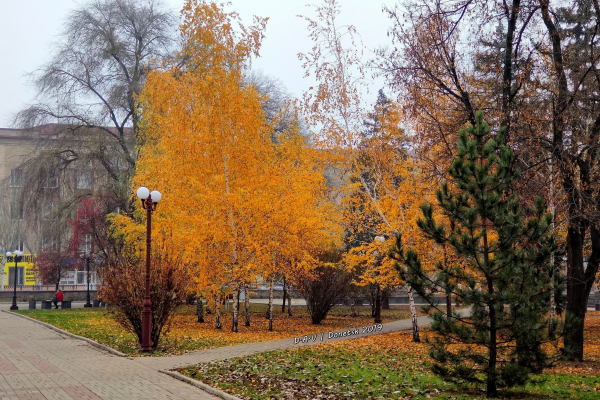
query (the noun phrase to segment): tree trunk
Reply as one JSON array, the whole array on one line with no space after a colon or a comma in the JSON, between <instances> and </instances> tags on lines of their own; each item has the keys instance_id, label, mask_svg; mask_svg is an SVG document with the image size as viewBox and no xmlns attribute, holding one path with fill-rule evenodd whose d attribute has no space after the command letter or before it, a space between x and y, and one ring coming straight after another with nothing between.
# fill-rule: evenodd
<instances>
[{"instance_id":1,"label":"tree trunk","mask_svg":"<svg viewBox=\"0 0 600 400\"><path fill-rule=\"evenodd\" d=\"M483 253L486 279L487 283L488 294L491 300L488 304L489 314L489 337L490 339L488 351L489 355L486 388L486 394L488 398L493 397L497 397L497 386L496 382L497 374L496 368L497 362L497 326L494 294L495 290L492 278L488 273L487 270L490 264L489 250L487 232L484 228L483 233Z\"/></svg>"},{"instance_id":2,"label":"tree trunk","mask_svg":"<svg viewBox=\"0 0 600 400\"><path fill-rule=\"evenodd\" d=\"M282 307L282 315L285 311L285 305L287 293L286 280L285 275L283 278L283 288Z\"/></svg>"},{"instance_id":3,"label":"tree trunk","mask_svg":"<svg viewBox=\"0 0 600 400\"><path fill-rule=\"evenodd\" d=\"M203 302L202 298L198 298L197 301L197 312L198 322L202 323L205 322L204 319L204 309Z\"/></svg>"},{"instance_id":4,"label":"tree trunk","mask_svg":"<svg viewBox=\"0 0 600 400\"><path fill-rule=\"evenodd\" d=\"M369 301L371 308L371 317L375 317L376 311L376 300L377 286L371 285L369 285L369 296L370 301Z\"/></svg>"},{"instance_id":5,"label":"tree trunk","mask_svg":"<svg viewBox=\"0 0 600 400\"><path fill-rule=\"evenodd\" d=\"M390 308L390 293L389 289L386 289L382 291L382 309L386 309L389 310Z\"/></svg>"},{"instance_id":6,"label":"tree trunk","mask_svg":"<svg viewBox=\"0 0 600 400\"><path fill-rule=\"evenodd\" d=\"M452 296L450 291L447 291L446 296L446 303L447 313L447 317L450 318L452 314Z\"/></svg>"},{"instance_id":7,"label":"tree trunk","mask_svg":"<svg viewBox=\"0 0 600 400\"><path fill-rule=\"evenodd\" d=\"M496 312L494 304L489 304L490 330L490 338L489 353L488 370L486 388L486 394L488 398L493 397L497 397L496 374L497 345ZM489 279L488 284L488 292L493 296L494 291L492 282Z\"/></svg>"},{"instance_id":8,"label":"tree trunk","mask_svg":"<svg viewBox=\"0 0 600 400\"><path fill-rule=\"evenodd\" d=\"M568 259L567 278L567 302L566 313L567 319L574 318L571 329L567 329L564 341L565 345L572 351L569 355L569 359L574 360L583 361L584 322L587 309L587 304L586 285L583 264L584 259L583 250L583 244L584 240L583 235L580 230L575 229L570 226L568 229L567 240L567 255Z\"/></svg>"},{"instance_id":9,"label":"tree trunk","mask_svg":"<svg viewBox=\"0 0 600 400\"><path fill-rule=\"evenodd\" d=\"M288 308L288 316L292 316L291 301L291 291L289 287L287 292Z\"/></svg>"},{"instance_id":10,"label":"tree trunk","mask_svg":"<svg viewBox=\"0 0 600 400\"><path fill-rule=\"evenodd\" d=\"M238 285L236 285L234 289L233 302L233 315L232 332L238 332L238 326L239 304L239 294L240 290Z\"/></svg>"},{"instance_id":11,"label":"tree trunk","mask_svg":"<svg viewBox=\"0 0 600 400\"><path fill-rule=\"evenodd\" d=\"M220 299L218 295L216 295L215 298L215 311L216 315L215 326L216 329L221 329L222 327L220 315L220 305L219 301Z\"/></svg>"},{"instance_id":12,"label":"tree trunk","mask_svg":"<svg viewBox=\"0 0 600 400\"><path fill-rule=\"evenodd\" d=\"M557 81L556 103L553 109L553 118L552 122L553 134L553 155L562 177L562 185L568 199L568 216L569 223L567 237L567 319L575 318L570 330L568 328L564 339L565 347L570 351L569 358L583 361L583 340L585 316L587 309L587 302L600 260L600 233L597 226L586 219L587 212L585 202L582 198L589 198L590 183L589 178L590 164L580 158L569 157L565 147L564 139L565 133L568 129L568 116L567 109L572 95L569 88L562 47L562 40L559 28L555 24L550 11L548 1L539 1L542 19L547 28L552 46L552 58ZM583 249L586 227L591 229L592 252L588 260L588 267L584 268L584 258Z\"/></svg>"},{"instance_id":13,"label":"tree trunk","mask_svg":"<svg viewBox=\"0 0 600 400\"><path fill-rule=\"evenodd\" d=\"M269 292L269 304L268 308L269 324L269 331L273 331L273 303L274 283L274 279L271 279L270 287Z\"/></svg>"},{"instance_id":14,"label":"tree trunk","mask_svg":"<svg viewBox=\"0 0 600 400\"><path fill-rule=\"evenodd\" d=\"M4 291L4 271L5 267L6 257L3 257L2 262L0 262L0 291ZM37 278L36 281L37 283Z\"/></svg>"},{"instance_id":15,"label":"tree trunk","mask_svg":"<svg viewBox=\"0 0 600 400\"><path fill-rule=\"evenodd\" d=\"M409 301L411 314L412 323L413 331L413 342L420 342L419 328L418 325L416 309L413 295L412 288L407 283Z\"/></svg>"},{"instance_id":16,"label":"tree trunk","mask_svg":"<svg viewBox=\"0 0 600 400\"><path fill-rule=\"evenodd\" d=\"M248 284L246 283L244 284L245 304L245 326L250 326L250 308L249 295Z\"/></svg>"},{"instance_id":17,"label":"tree trunk","mask_svg":"<svg viewBox=\"0 0 600 400\"><path fill-rule=\"evenodd\" d=\"M556 272L555 262L556 262L554 253L552 253L550 261L552 266L552 273L550 277L552 286L551 289L550 307L549 326L550 331L552 332L556 309L556 305L554 291L554 275ZM552 215L551 229L553 236L555 232L555 216L554 193L554 184L553 165L553 161L551 158L549 161L550 184L549 189L549 210Z\"/></svg>"}]
</instances>

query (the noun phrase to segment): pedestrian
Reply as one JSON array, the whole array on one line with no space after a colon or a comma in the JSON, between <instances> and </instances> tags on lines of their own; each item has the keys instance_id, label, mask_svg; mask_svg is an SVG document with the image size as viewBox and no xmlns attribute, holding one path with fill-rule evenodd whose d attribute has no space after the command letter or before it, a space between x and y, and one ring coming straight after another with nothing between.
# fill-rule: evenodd
<instances>
[{"instance_id":1,"label":"pedestrian","mask_svg":"<svg viewBox=\"0 0 600 400\"><path fill-rule=\"evenodd\" d=\"M58 309L58 301L62 302L64 298L63 292L59 289L58 289L53 300L52 300L55 306L55 309Z\"/></svg>"}]
</instances>

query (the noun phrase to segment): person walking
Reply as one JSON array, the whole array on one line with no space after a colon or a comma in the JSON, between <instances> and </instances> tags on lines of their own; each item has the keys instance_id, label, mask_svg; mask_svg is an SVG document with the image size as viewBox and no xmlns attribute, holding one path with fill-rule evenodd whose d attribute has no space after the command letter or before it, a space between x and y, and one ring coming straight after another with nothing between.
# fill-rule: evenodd
<instances>
[{"instance_id":1,"label":"person walking","mask_svg":"<svg viewBox=\"0 0 600 400\"><path fill-rule=\"evenodd\" d=\"M63 292L59 289L58 289L53 300L54 306L55 304L55 309L58 309L58 301L62 302L64 298Z\"/></svg>"}]
</instances>

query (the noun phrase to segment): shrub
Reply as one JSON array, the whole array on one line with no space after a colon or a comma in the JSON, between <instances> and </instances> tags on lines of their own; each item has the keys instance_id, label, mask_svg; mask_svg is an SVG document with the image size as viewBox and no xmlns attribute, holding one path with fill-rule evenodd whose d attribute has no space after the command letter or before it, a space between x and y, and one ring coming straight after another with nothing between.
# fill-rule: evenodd
<instances>
[{"instance_id":1,"label":"shrub","mask_svg":"<svg viewBox=\"0 0 600 400\"><path fill-rule=\"evenodd\" d=\"M352 275L343 268L335 264L323 264L315 269L310 276L305 277L300 283L300 290L307 303L307 307L310 315L312 324L318 324L325 319L330 310L348 296L352 287Z\"/></svg>"},{"instance_id":2,"label":"shrub","mask_svg":"<svg viewBox=\"0 0 600 400\"><path fill-rule=\"evenodd\" d=\"M142 313L145 294L145 263L139 259L129 262L124 259L110 261L105 268L103 285L105 301L110 304L117 321L124 327L136 335L141 344L142 330ZM170 258L168 249L162 249L153 253L150 275L150 293L152 313L151 335L152 347L157 348L162 334L168 332L170 318L173 313L186 299L188 293L189 275L184 265L176 258Z\"/></svg>"}]
</instances>

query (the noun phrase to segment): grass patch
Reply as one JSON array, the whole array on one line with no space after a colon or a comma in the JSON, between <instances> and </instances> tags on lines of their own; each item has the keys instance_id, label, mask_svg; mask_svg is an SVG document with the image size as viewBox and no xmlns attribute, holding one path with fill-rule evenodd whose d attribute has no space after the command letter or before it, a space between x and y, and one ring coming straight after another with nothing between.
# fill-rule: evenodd
<instances>
[{"instance_id":1,"label":"grass patch","mask_svg":"<svg viewBox=\"0 0 600 400\"><path fill-rule=\"evenodd\" d=\"M215 314L205 314L205 323L196 323L195 306L186 306L174 314L169 331L163 337L153 356L181 354L187 351L199 350L241 344L275 340L371 324L373 320L368 306L360 307L358 316L353 316L349 307L336 307L320 325L312 325L306 307L292 307L294 315L290 317L285 313L281 313L280 305L274 308L274 331L268 331L268 321L265 317L267 305L253 304L251 308L251 327L244 326L245 316L242 309L239 320L239 333L231 333L232 310L222 310L221 316L223 327L220 331L215 328ZM16 311L19 313L53 325L67 331L99 342L129 355L139 355L137 339L114 321L110 312L103 309L91 309L30 310ZM382 310L383 322L409 318L410 314L407 306L393 306L388 310Z\"/></svg>"},{"instance_id":2,"label":"grass patch","mask_svg":"<svg viewBox=\"0 0 600 400\"><path fill-rule=\"evenodd\" d=\"M179 372L235 395L247 399L354 399L361 398L378 399L429 398L452 399L474 399L485 398L485 392L475 388L460 388L441 380L429 371L426 343L416 344L411 341L411 332L405 331L354 340L260 354L183 368ZM521 388L501 389L500 394L502 398L521 399L600 399L600 364L598 358L600 347L600 312L588 313L586 327L586 361L582 363L562 363L548 373L535 377L533 382Z\"/></svg>"},{"instance_id":3,"label":"grass patch","mask_svg":"<svg viewBox=\"0 0 600 400\"><path fill-rule=\"evenodd\" d=\"M102 309L61 309L39 310L20 310L15 312L50 324L71 333L91 339L127 354L133 354L138 352L137 338L132 334L123 329L112 317L106 310Z\"/></svg>"}]
</instances>

